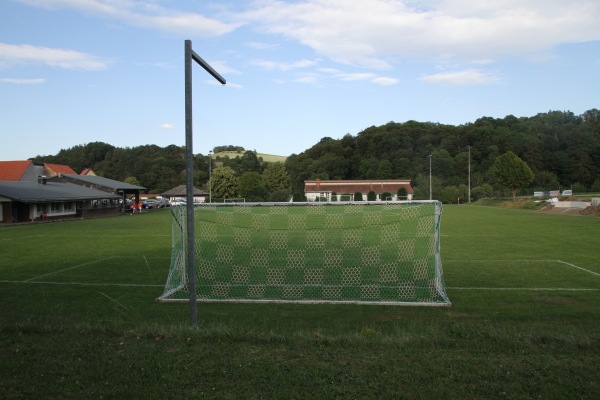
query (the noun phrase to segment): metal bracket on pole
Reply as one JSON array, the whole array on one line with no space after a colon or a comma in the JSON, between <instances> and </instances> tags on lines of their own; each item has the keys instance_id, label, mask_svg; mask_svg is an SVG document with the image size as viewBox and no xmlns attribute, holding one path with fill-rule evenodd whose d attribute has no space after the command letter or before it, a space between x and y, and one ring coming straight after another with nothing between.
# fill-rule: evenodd
<instances>
[{"instance_id":1,"label":"metal bracket on pole","mask_svg":"<svg viewBox=\"0 0 600 400\"><path fill-rule=\"evenodd\" d=\"M194 60L222 84L226 84L225 79L218 74L214 69L192 50L192 45L191 40L185 40L185 118L186 154L186 199L187 203L186 207L187 213L186 223L187 229L187 266L189 290L190 314L190 322L193 327L197 327L196 286L195 253L194 214L193 160L194 156L193 152L192 95L192 60Z\"/></svg>"}]
</instances>

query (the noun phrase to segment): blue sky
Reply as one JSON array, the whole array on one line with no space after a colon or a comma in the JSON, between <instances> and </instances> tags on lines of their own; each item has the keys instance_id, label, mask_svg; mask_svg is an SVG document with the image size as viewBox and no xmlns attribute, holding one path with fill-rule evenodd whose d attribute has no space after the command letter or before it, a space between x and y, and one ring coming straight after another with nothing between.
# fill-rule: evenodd
<instances>
[{"instance_id":1,"label":"blue sky","mask_svg":"<svg viewBox=\"0 0 600 400\"><path fill-rule=\"evenodd\" d=\"M204 154L217 145L236 145L267 154L288 155L304 151L325 136L337 138L389 122L426 121L458 125L475 121L478 117L530 116L551 110L568 110L578 114L600 106L600 0L585 0L277 0L199 1L169 0L1 0L0 5L0 95L1 123L0 160L14 160L57 153L61 149L100 140L123 148L155 143L160 146L185 144L184 107L184 39L192 39L193 49L228 81L223 87L196 64L193 71L194 152Z\"/></svg>"}]
</instances>

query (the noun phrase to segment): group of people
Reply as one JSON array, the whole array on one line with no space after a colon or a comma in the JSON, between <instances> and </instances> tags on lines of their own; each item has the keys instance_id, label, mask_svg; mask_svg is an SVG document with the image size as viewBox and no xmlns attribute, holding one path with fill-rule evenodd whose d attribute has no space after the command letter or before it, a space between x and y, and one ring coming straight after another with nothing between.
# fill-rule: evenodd
<instances>
[{"instance_id":1,"label":"group of people","mask_svg":"<svg viewBox=\"0 0 600 400\"><path fill-rule=\"evenodd\" d=\"M136 203L134 200L130 205L131 210L132 214L139 213L141 213L142 207L142 203L140 202Z\"/></svg>"}]
</instances>

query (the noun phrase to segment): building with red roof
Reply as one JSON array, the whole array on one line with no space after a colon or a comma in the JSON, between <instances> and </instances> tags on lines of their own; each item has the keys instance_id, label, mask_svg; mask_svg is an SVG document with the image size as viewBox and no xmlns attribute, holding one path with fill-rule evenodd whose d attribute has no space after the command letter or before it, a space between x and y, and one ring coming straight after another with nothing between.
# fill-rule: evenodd
<instances>
[{"instance_id":1,"label":"building with red roof","mask_svg":"<svg viewBox=\"0 0 600 400\"><path fill-rule=\"evenodd\" d=\"M413 195L413 188L411 187L409 179L381 180L318 180L305 180L305 190L304 190L307 201L332 201L344 200L344 197L348 197L348 200L353 199L355 193L361 193L365 201L369 192L375 192L378 201L386 201L411 200ZM398 198L398 192L401 187L405 189L407 198ZM386 192L390 198L381 198ZM333 199L332 196L338 196Z\"/></svg>"},{"instance_id":2,"label":"building with red roof","mask_svg":"<svg viewBox=\"0 0 600 400\"><path fill-rule=\"evenodd\" d=\"M59 175L76 174L76 173L71 167L64 165L54 164L48 163L44 163L44 175L48 177L51 177Z\"/></svg>"},{"instance_id":3,"label":"building with red roof","mask_svg":"<svg viewBox=\"0 0 600 400\"><path fill-rule=\"evenodd\" d=\"M36 167L31 160L20 160L18 161L0 161L0 181L36 181L38 176L42 171L41 167Z\"/></svg>"}]
</instances>

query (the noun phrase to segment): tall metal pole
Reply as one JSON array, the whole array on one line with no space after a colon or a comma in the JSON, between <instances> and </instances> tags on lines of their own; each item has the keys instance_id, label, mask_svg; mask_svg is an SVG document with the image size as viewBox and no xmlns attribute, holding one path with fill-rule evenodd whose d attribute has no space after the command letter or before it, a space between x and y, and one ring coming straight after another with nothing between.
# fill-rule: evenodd
<instances>
[{"instance_id":1,"label":"tall metal pole","mask_svg":"<svg viewBox=\"0 0 600 400\"><path fill-rule=\"evenodd\" d=\"M432 154L430 154L429 157L429 199L432 200Z\"/></svg>"},{"instance_id":2,"label":"tall metal pole","mask_svg":"<svg viewBox=\"0 0 600 400\"><path fill-rule=\"evenodd\" d=\"M185 40L184 49L185 77L185 115L186 137L186 199L187 203L186 207L187 215L186 221L187 229L187 267L190 310L190 321L193 328L197 327L197 308L195 260L194 207L193 166L194 157L193 152L192 105L192 60L197 63L222 84L226 84L225 79L221 76L207 63L197 54L192 49L192 45L191 40Z\"/></svg>"},{"instance_id":3,"label":"tall metal pole","mask_svg":"<svg viewBox=\"0 0 600 400\"><path fill-rule=\"evenodd\" d=\"M186 202L187 216L186 220L187 232L187 265L190 313L190 322L193 328L197 327L196 281L195 264L194 221L193 165L193 139L192 116L192 45L190 40L185 40L185 101L186 157Z\"/></svg>"},{"instance_id":4,"label":"tall metal pole","mask_svg":"<svg viewBox=\"0 0 600 400\"><path fill-rule=\"evenodd\" d=\"M467 146L468 150L468 202L470 205L471 201L471 154L470 149L471 151L471 145Z\"/></svg>"},{"instance_id":5,"label":"tall metal pole","mask_svg":"<svg viewBox=\"0 0 600 400\"><path fill-rule=\"evenodd\" d=\"M212 180L211 176L212 160L212 151L213 150L209 151L209 203L212 203Z\"/></svg>"}]
</instances>

